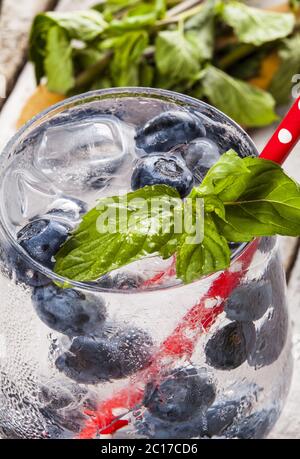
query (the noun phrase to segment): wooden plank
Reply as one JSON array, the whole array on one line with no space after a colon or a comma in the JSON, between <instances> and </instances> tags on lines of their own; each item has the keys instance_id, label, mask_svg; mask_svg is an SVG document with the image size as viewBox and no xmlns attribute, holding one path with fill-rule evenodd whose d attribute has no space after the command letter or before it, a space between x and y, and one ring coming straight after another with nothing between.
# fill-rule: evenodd
<instances>
[{"instance_id":1,"label":"wooden plank","mask_svg":"<svg viewBox=\"0 0 300 459\"><path fill-rule=\"evenodd\" d=\"M40 12L51 8L56 4L57 0L26 0L26 4L13 0L3 0L1 8L0 25L0 75L4 76L6 80L6 91L9 94L23 65L25 60L28 42L28 37L32 21L35 15ZM4 103L4 99L0 99L0 108Z\"/></svg>"},{"instance_id":2,"label":"wooden plank","mask_svg":"<svg viewBox=\"0 0 300 459\"><path fill-rule=\"evenodd\" d=\"M300 380L299 376L300 372L300 252L299 254L290 278L288 289L288 299L293 329L293 344L294 366L294 371L291 388L286 405L280 418L274 429L269 436L269 438L300 439L300 417L299 413L300 399Z\"/></svg>"}]
</instances>

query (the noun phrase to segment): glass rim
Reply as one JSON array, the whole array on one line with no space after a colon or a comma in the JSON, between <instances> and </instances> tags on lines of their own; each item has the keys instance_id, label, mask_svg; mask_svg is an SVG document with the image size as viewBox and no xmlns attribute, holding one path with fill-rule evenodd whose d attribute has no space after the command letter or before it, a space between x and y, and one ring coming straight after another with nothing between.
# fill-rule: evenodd
<instances>
[{"instance_id":1,"label":"glass rim","mask_svg":"<svg viewBox=\"0 0 300 459\"><path fill-rule=\"evenodd\" d=\"M71 109L81 104L93 102L100 100L119 97L140 97L161 99L165 98L173 102L178 105L178 103L194 105L196 107L202 106L222 115L225 119L241 133L253 147L253 153L258 155L258 151L253 141L247 132L237 123L228 116L216 108L203 101L196 98L172 91L161 89L142 87L123 87L117 88L101 89L87 92L73 96L57 103L44 110L35 116L21 127L6 144L0 154L0 162L4 162L14 150L18 143L25 139L28 134L45 122L66 110ZM188 285L194 285L207 280L209 277L213 277L216 273L204 276L189 284L178 283L173 285L158 285L148 288L127 290L107 288L102 287L94 281L77 281L63 277L55 273L32 258L20 245L14 237L7 225L4 218L2 205L0 205L0 225L5 236L10 244L26 262L35 270L57 283L64 284L71 288L77 288L82 290L103 292L104 293L127 294L149 293L157 291L162 291L174 288L186 287ZM232 254L230 267L234 261L239 259L252 241L243 244Z\"/></svg>"}]
</instances>

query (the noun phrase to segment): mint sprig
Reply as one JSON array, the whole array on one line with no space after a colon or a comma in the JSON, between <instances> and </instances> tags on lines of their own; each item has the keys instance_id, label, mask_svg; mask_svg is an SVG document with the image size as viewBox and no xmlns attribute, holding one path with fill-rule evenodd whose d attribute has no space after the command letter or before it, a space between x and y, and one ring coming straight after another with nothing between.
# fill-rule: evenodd
<instances>
[{"instance_id":1,"label":"mint sprig","mask_svg":"<svg viewBox=\"0 0 300 459\"><path fill-rule=\"evenodd\" d=\"M124 196L117 196L100 200L97 207L88 212L79 226L56 255L55 273L79 281L95 280L108 272L150 255L159 255L166 259L176 253L176 267L177 277L188 283L210 273L225 269L230 265L230 250L227 242L244 242L260 236L283 235L300 236L300 186L288 177L279 165L271 161L253 157L240 158L235 151L231 150L222 155L219 161L210 169L202 183L193 189L185 201L181 200L176 190L168 186L162 185L148 186ZM204 199L204 238L200 241L193 237L196 232L196 198ZM176 231L176 222L183 216L187 201L192 203L191 232L184 225L181 232ZM114 232L99 232L99 222L106 220L107 224L115 225ZM159 199L158 212L148 211L152 207L147 205L152 200ZM122 224L125 215L129 223L124 231ZM167 221L169 226L167 232L164 227ZM117 213L110 213L117 209Z\"/></svg>"},{"instance_id":2,"label":"mint sprig","mask_svg":"<svg viewBox=\"0 0 300 459\"><path fill-rule=\"evenodd\" d=\"M38 14L32 25L29 48L29 56L34 65L37 83L46 81L48 90L66 95L76 94L95 89L136 86L164 88L206 100L244 126L255 127L269 124L276 119L275 102L281 103L291 92L292 85L291 77L299 72L299 43L291 41L297 31L295 14L266 11L251 7L235 0L206 0L202 2L155 0L106 0L99 3L95 0L94 9L66 12L49 12ZM254 87L247 79L260 76L263 56L274 55L279 51L280 67L274 70L274 80L269 88L260 82L260 77L256 82L261 88Z\"/></svg>"}]
</instances>

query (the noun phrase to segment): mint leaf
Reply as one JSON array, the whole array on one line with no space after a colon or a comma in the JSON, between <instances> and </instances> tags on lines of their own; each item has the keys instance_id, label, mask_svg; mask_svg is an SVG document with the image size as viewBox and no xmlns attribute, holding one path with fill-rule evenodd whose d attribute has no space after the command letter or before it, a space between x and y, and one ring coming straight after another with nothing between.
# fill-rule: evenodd
<instances>
[{"instance_id":1,"label":"mint leaf","mask_svg":"<svg viewBox=\"0 0 300 459\"><path fill-rule=\"evenodd\" d=\"M106 29L107 25L102 16L99 12L92 10L68 12L51 12L38 14L35 18L32 26L30 35L29 56L30 60L34 63L37 83L39 83L42 77L46 75L52 82L52 88L54 91L56 86L60 88L69 87L70 82L62 84L60 82L56 85L52 78L53 74L47 75L50 65L45 66L45 61L48 57L48 63L54 60L55 66L58 62L61 69L65 65L68 73L70 68L69 53L66 53L67 39L71 42L72 39L78 39L85 42L91 41L97 38ZM49 33L52 27L56 28L56 32ZM57 28L61 28L61 32L57 32ZM49 53L53 54L49 59L48 55ZM64 80L67 80L67 75Z\"/></svg>"},{"instance_id":2,"label":"mint leaf","mask_svg":"<svg viewBox=\"0 0 300 459\"><path fill-rule=\"evenodd\" d=\"M246 181L250 172L244 161L234 150L230 150L221 156L218 162L211 167L201 184L193 189L191 193L193 195L201 197L205 197L210 195L217 196L223 201L233 201L239 197L242 191L244 191L246 184L245 179Z\"/></svg>"},{"instance_id":3,"label":"mint leaf","mask_svg":"<svg viewBox=\"0 0 300 459\"><path fill-rule=\"evenodd\" d=\"M204 74L202 81L202 89L204 94L213 105L231 117L240 124L251 127L257 127L266 125L276 120L277 117L274 111L275 102L272 96L266 92L240 80L234 78L213 66L208 66Z\"/></svg>"},{"instance_id":4,"label":"mint leaf","mask_svg":"<svg viewBox=\"0 0 300 459\"><path fill-rule=\"evenodd\" d=\"M74 86L72 50L67 34L62 28L56 26L49 29L47 39L46 56L44 64L47 77L47 81L49 90L58 93L64 94Z\"/></svg>"},{"instance_id":5,"label":"mint leaf","mask_svg":"<svg viewBox=\"0 0 300 459\"><path fill-rule=\"evenodd\" d=\"M280 46L279 51L280 65L272 80L269 90L278 104L283 104L288 102L291 96L292 86L292 77L300 72L300 34L298 34L293 37L284 40Z\"/></svg>"},{"instance_id":6,"label":"mint leaf","mask_svg":"<svg viewBox=\"0 0 300 459\"><path fill-rule=\"evenodd\" d=\"M259 46L265 43L274 41L278 39L287 37L293 30L295 23L295 18L293 14L285 13L286 14L262 10L263 9L253 8L236 1L230 1L225 3L221 11L221 16L225 23L232 27L240 42L253 44Z\"/></svg>"},{"instance_id":7,"label":"mint leaf","mask_svg":"<svg viewBox=\"0 0 300 459\"><path fill-rule=\"evenodd\" d=\"M197 50L200 61L212 59L213 55L214 48L215 28L215 16L214 1L212 2L208 0L204 3L200 12L194 15L185 22L184 28L186 32L186 38L194 45Z\"/></svg>"},{"instance_id":8,"label":"mint leaf","mask_svg":"<svg viewBox=\"0 0 300 459\"><path fill-rule=\"evenodd\" d=\"M70 38L76 39L89 42L100 36L104 30L109 26L98 11L92 10L86 10L70 12L48 12L39 15L41 21L45 20L49 20L53 25L57 25L65 30Z\"/></svg>"},{"instance_id":9,"label":"mint leaf","mask_svg":"<svg viewBox=\"0 0 300 459\"><path fill-rule=\"evenodd\" d=\"M212 59L213 55L214 45L214 20L211 18L206 21L206 23L198 30L188 30L186 33L186 38L193 46L196 51L197 49L198 58L200 62Z\"/></svg>"},{"instance_id":10,"label":"mint leaf","mask_svg":"<svg viewBox=\"0 0 300 459\"><path fill-rule=\"evenodd\" d=\"M163 77L166 77L170 85L174 84L180 81L194 79L195 75L200 69L199 57L198 50L195 44L187 39L181 31L163 31L158 33L156 40L155 59L156 65L159 72Z\"/></svg>"},{"instance_id":11,"label":"mint leaf","mask_svg":"<svg viewBox=\"0 0 300 459\"><path fill-rule=\"evenodd\" d=\"M229 266L231 253L226 240L218 231L218 230L211 215L207 214L206 213L204 221L204 240L200 243L192 244L190 240L191 236L186 234L183 234L178 246L176 262L176 270L177 276L187 283L191 282L205 275L221 270L225 269Z\"/></svg>"},{"instance_id":12,"label":"mint leaf","mask_svg":"<svg viewBox=\"0 0 300 459\"><path fill-rule=\"evenodd\" d=\"M123 32L128 31L139 30L155 24L157 17L156 11L154 11L138 16L128 16L120 20L116 19L111 21L108 31L109 34L119 34Z\"/></svg>"},{"instance_id":13,"label":"mint leaf","mask_svg":"<svg viewBox=\"0 0 300 459\"><path fill-rule=\"evenodd\" d=\"M231 150L222 155L220 159L209 171L202 183L192 191L192 195L205 198L205 209L216 214L215 220L220 231L228 241L237 242L249 241L256 236L267 236L277 234L296 236L300 233L300 190L299 185L286 175L279 165L271 161L253 157L240 158L235 151ZM225 212L219 202L223 204Z\"/></svg>"},{"instance_id":14,"label":"mint leaf","mask_svg":"<svg viewBox=\"0 0 300 459\"><path fill-rule=\"evenodd\" d=\"M148 186L124 196L117 196L100 200L98 206L85 215L82 222L56 256L55 272L71 279L82 281L96 279L108 272L153 253L171 254L170 246L166 249L168 242L174 238L174 218L177 210L181 210L182 202L176 190L170 187L162 185ZM102 218L108 224L117 224L113 233L105 232L99 232L99 225ZM148 205L150 199L158 198L162 210L152 213ZM120 209L126 210L129 224L126 231L121 231L121 224L123 220ZM170 222L167 232L163 230L165 221ZM117 214L113 213L117 208Z\"/></svg>"},{"instance_id":15,"label":"mint leaf","mask_svg":"<svg viewBox=\"0 0 300 459\"><path fill-rule=\"evenodd\" d=\"M148 186L126 195L101 199L97 207L86 214L78 228L56 255L55 272L68 278L81 281L97 279L105 273L152 254L167 258L176 253L176 264L177 276L185 282L190 282L204 275L227 268L230 263L230 250L226 241L239 242L250 241L254 237L276 235L300 236L300 186L287 176L279 165L270 161L255 157L241 158L231 149L210 169L202 184L194 188L186 200L182 201L175 189L164 185ZM198 197L204 200L204 218L198 218ZM108 231L108 225L113 227L113 231ZM99 229L100 222L105 231ZM129 222L124 229L123 222ZM188 207L192 212L186 214Z\"/></svg>"},{"instance_id":16,"label":"mint leaf","mask_svg":"<svg viewBox=\"0 0 300 459\"><path fill-rule=\"evenodd\" d=\"M299 185L286 175L281 167L272 161L248 157L243 160L250 172L247 176L244 176L243 191L239 190L241 192L234 202L224 202L227 223L217 217L217 222L219 230L229 241L238 242L248 241L257 236L268 236L277 234L282 235L295 236L299 236L300 232L300 189Z\"/></svg>"},{"instance_id":17,"label":"mint leaf","mask_svg":"<svg viewBox=\"0 0 300 459\"><path fill-rule=\"evenodd\" d=\"M101 45L101 49L105 50L109 49L114 50L114 55L110 67L112 77L114 86L138 86L139 82L139 66L142 61L142 55L148 44L149 37L147 32L142 30L137 31L127 32L121 35L104 41Z\"/></svg>"}]
</instances>

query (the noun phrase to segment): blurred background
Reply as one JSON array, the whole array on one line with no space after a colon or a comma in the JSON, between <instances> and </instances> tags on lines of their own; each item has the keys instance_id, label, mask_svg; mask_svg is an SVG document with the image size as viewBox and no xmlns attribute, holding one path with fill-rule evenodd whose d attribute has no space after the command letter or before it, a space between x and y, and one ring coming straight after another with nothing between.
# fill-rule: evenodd
<instances>
[{"instance_id":1,"label":"blurred background","mask_svg":"<svg viewBox=\"0 0 300 459\"><path fill-rule=\"evenodd\" d=\"M232 117L247 130L260 151L269 138L294 97L300 94L300 0L274 0L239 2L231 0L127 0L24 0L20 3L13 0L0 0L0 150L19 127L40 111L71 95L89 90L118 86L146 86L170 89L207 101ZM300 416L298 407L300 403L300 273L299 239L284 237L280 241L288 285L288 294L294 329L295 370L293 383L287 405L270 438L300 438ZM283 168L300 183L300 145L289 158ZM249 11L248 6L258 8Z\"/></svg>"}]
</instances>

